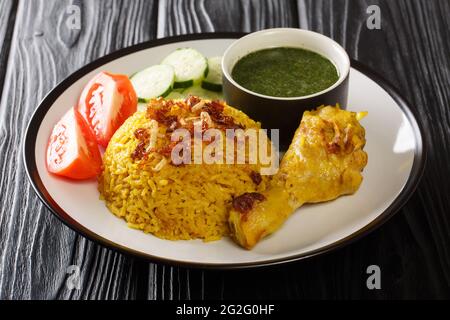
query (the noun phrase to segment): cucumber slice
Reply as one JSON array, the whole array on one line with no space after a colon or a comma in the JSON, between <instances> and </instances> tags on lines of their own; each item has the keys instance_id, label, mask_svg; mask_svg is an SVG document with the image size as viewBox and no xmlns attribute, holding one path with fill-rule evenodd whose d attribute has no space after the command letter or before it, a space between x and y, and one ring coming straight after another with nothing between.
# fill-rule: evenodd
<instances>
[{"instance_id":1,"label":"cucumber slice","mask_svg":"<svg viewBox=\"0 0 450 320\"><path fill-rule=\"evenodd\" d=\"M164 97L168 95L171 91L174 83L175 75L174 71L172 67L168 65L155 65L138 72L131 77L131 81L138 97L140 102L145 102L152 98L160 97Z\"/></svg>"},{"instance_id":2,"label":"cucumber slice","mask_svg":"<svg viewBox=\"0 0 450 320\"><path fill-rule=\"evenodd\" d=\"M217 92L221 92L222 90L222 74L221 65L222 57L218 56L219 57L214 57L210 58L207 60L208 64L208 69L209 71L207 76L202 82L202 83L201 87L208 90Z\"/></svg>"},{"instance_id":3,"label":"cucumber slice","mask_svg":"<svg viewBox=\"0 0 450 320\"><path fill-rule=\"evenodd\" d=\"M204 89L215 92L221 92L222 90L222 84L217 84L209 82L208 82L204 80L202 83L201 87Z\"/></svg>"},{"instance_id":4,"label":"cucumber slice","mask_svg":"<svg viewBox=\"0 0 450 320\"><path fill-rule=\"evenodd\" d=\"M181 48L176 50L167 56L161 63L172 66L174 70L175 74L175 79L174 88L186 88L200 82L208 73L208 66L206 58L200 53L196 50L191 48Z\"/></svg>"},{"instance_id":5,"label":"cucumber slice","mask_svg":"<svg viewBox=\"0 0 450 320\"><path fill-rule=\"evenodd\" d=\"M168 99L183 99L189 96L190 95L192 95L200 97L204 99L215 100L223 100L223 96L222 93L218 92L214 92L209 90L206 90L201 87L197 85L196 85L186 89L175 89L165 98Z\"/></svg>"},{"instance_id":6,"label":"cucumber slice","mask_svg":"<svg viewBox=\"0 0 450 320\"><path fill-rule=\"evenodd\" d=\"M194 82L193 80L186 80L188 81L176 82L174 84L174 88L188 88L192 86L193 86Z\"/></svg>"}]
</instances>

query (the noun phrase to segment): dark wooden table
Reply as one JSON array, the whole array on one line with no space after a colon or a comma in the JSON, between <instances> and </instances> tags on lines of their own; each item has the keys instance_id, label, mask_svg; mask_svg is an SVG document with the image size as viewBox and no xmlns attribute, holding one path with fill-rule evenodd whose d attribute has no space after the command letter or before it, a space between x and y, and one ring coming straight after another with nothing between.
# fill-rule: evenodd
<instances>
[{"instance_id":1,"label":"dark wooden table","mask_svg":"<svg viewBox=\"0 0 450 320\"><path fill-rule=\"evenodd\" d=\"M0 121L0 299L208 299L255 298L297 299L302 298L450 298L450 15L450 0L300 0L296 1L272 0L194 0L136 1L116 0L94 1L0 0L0 84L1 92ZM318 31L333 38L345 47L350 56L370 66L392 82L411 103L418 113L424 125L429 146L428 165L419 187L405 207L392 219L370 235L338 251L308 260L287 265L256 270L236 271L207 271L154 264L108 250L85 239L62 224L41 204L28 183L21 157L21 144L26 124L41 98L60 81L85 64L108 53L139 42L179 34L222 31L250 31L279 26L296 27ZM368 290L366 286L366 267L373 263L381 268L381 290ZM381 29L367 29L368 6L374 4L381 8ZM70 264L80 266L81 289L69 290L66 284ZM71 14L71 3L81 8L81 29L70 30L66 24Z\"/></svg>"}]
</instances>

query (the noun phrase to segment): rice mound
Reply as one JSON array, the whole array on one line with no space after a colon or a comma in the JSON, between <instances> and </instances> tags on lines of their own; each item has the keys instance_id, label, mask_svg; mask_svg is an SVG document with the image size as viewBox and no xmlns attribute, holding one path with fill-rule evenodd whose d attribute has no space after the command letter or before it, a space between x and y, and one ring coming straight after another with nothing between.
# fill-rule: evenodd
<instances>
[{"instance_id":1,"label":"rice mound","mask_svg":"<svg viewBox=\"0 0 450 320\"><path fill-rule=\"evenodd\" d=\"M170 132L174 125L187 127L191 126L192 121L198 121L201 104L214 106L209 125L223 131L229 127L253 128L259 129L260 125L242 112L231 107L222 102L203 100L193 97L183 100L167 100L157 99L150 102L146 110L138 111L125 122L114 134L103 156L103 169L98 179L101 197L112 213L126 221L128 226L165 239L175 240L200 238L206 241L216 240L229 234L228 215L233 197L248 192L263 192L271 178L259 175L261 164L195 164L173 165L166 147L170 145ZM147 152L143 152L142 142L139 138L138 129L149 128L156 120L158 124L156 144L146 148ZM223 109L220 114L215 111ZM253 178L256 172L258 179Z\"/></svg>"}]
</instances>

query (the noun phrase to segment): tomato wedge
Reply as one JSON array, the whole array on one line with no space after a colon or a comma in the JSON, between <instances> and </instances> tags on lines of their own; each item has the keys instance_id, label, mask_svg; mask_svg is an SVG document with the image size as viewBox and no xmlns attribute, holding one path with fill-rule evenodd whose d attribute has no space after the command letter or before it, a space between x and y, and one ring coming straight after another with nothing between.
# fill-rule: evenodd
<instances>
[{"instance_id":1,"label":"tomato wedge","mask_svg":"<svg viewBox=\"0 0 450 320\"><path fill-rule=\"evenodd\" d=\"M96 137L97 141L101 146L106 147L113 134L123 123L123 122L137 110L137 96L133 87L128 77L124 75L101 72L94 77L85 87L80 97L77 109L86 120L92 129Z\"/></svg>"},{"instance_id":2,"label":"tomato wedge","mask_svg":"<svg viewBox=\"0 0 450 320\"><path fill-rule=\"evenodd\" d=\"M72 107L54 127L48 142L46 157L47 168L49 172L76 180L92 178L96 176L101 170L102 160L95 137L89 126L82 116Z\"/></svg>"}]
</instances>

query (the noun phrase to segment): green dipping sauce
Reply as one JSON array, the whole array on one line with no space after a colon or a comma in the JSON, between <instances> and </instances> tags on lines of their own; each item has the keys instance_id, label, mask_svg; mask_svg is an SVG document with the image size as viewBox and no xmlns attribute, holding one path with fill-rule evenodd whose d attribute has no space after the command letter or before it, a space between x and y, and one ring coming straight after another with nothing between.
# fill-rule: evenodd
<instances>
[{"instance_id":1,"label":"green dipping sauce","mask_svg":"<svg viewBox=\"0 0 450 320\"><path fill-rule=\"evenodd\" d=\"M242 86L254 92L269 96L282 97L298 97L313 94L321 91L331 86L338 80L339 76L335 66L331 61L317 53L305 49L289 47L278 47L253 52L243 57L237 62L232 71L232 78Z\"/></svg>"}]
</instances>

